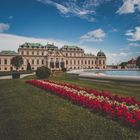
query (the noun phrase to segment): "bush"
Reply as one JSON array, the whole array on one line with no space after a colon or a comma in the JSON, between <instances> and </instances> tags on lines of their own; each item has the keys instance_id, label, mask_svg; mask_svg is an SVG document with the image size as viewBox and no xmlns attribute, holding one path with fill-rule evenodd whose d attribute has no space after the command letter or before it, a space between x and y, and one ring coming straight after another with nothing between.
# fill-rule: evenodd
<instances>
[{"instance_id":1,"label":"bush","mask_svg":"<svg viewBox=\"0 0 140 140\"><path fill-rule=\"evenodd\" d=\"M68 70L66 68L62 68L62 71L65 72Z\"/></svg>"},{"instance_id":2,"label":"bush","mask_svg":"<svg viewBox=\"0 0 140 140\"><path fill-rule=\"evenodd\" d=\"M43 79L44 78L49 78L50 74L51 74L51 70L47 67L46 66L42 66L42 67L37 68L36 72L36 76L39 78Z\"/></svg>"},{"instance_id":3,"label":"bush","mask_svg":"<svg viewBox=\"0 0 140 140\"><path fill-rule=\"evenodd\" d=\"M20 73L18 72L13 72L12 74L12 78L15 79L21 78L20 77Z\"/></svg>"}]
</instances>

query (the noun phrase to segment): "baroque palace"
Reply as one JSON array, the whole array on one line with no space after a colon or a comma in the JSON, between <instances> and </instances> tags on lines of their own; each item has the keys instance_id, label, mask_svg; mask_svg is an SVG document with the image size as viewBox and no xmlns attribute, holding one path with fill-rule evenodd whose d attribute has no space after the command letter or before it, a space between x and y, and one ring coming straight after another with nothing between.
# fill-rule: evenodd
<instances>
[{"instance_id":1,"label":"baroque palace","mask_svg":"<svg viewBox=\"0 0 140 140\"><path fill-rule=\"evenodd\" d=\"M27 68L27 64L30 63L32 70L36 70L39 67L44 65L51 69L52 70L61 70L62 68L66 68L67 70L72 69L95 69L93 68L100 69L105 69L106 67L106 55L101 51L98 52L96 56L92 54L86 54L83 49L77 46L71 46L65 45L61 48L60 49L56 46L53 44L48 44L44 46L38 43L23 43L25 44L19 46L18 51L17 53L13 51L1 51L0 54L0 71L10 71L14 70L13 66L11 64L11 58L17 55L23 56L22 57L24 61L22 67L21 66L20 70L26 70Z\"/></svg>"}]
</instances>

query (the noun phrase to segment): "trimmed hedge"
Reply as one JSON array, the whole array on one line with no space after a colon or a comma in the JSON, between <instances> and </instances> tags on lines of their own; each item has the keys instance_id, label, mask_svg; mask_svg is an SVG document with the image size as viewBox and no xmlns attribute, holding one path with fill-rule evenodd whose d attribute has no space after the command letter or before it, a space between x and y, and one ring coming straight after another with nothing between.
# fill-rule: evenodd
<instances>
[{"instance_id":1,"label":"trimmed hedge","mask_svg":"<svg viewBox=\"0 0 140 140\"><path fill-rule=\"evenodd\" d=\"M40 66L42 67L37 68L36 72L36 76L41 79L49 78L51 73L51 71L48 67L44 66Z\"/></svg>"}]
</instances>

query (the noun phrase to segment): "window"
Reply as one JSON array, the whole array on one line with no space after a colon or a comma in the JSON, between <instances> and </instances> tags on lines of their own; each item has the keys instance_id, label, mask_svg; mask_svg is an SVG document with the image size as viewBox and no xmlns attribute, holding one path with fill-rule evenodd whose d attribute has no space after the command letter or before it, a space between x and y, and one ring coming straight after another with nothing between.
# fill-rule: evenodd
<instances>
[{"instance_id":1,"label":"window","mask_svg":"<svg viewBox=\"0 0 140 140\"><path fill-rule=\"evenodd\" d=\"M44 64L44 60L42 60L42 66Z\"/></svg>"},{"instance_id":2,"label":"window","mask_svg":"<svg viewBox=\"0 0 140 140\"><path fill-rule=\"evenodd\" d=\"M4 69L7 70L6 66Z\"/></svg>"},{"instance_id":3,"label":"window","mask_svg":"<svg viewBox=\"0 0 140 140\"><path fill-rule=\"evenodd\" d=\"M7 64L7 59L4 59L4 64Z\"/></svg>"},{"instance_id":4,"label":"window","mask_svg":"<svg viewBox=\"0 0 140 140\"><path fill-rule=\"evenodd\" d=\"M32 52L32 55L34 55L34 52Z\"/></svg>"},{"instance_id":5,"label":"window","mask_svg":"<svg viewBox=\"0 0 140 140\"><path fill-rule=\"evenodd\" d=\"M85 59L85 64L87 64L87 61Z\"/></svg>"},{"instance_id":6,"label":"window","mask_svg":"<svg viewBox=\"0 0 140 140\"><path fill-rule=\"evenodd\" d=\"M1 63L1 58L0 60L0 65Z\"/></svg>"},{"instance_id":7,"label":"window","mask_svg":"<svg viewBox=\"0 0 140 140\"><path fill-rule=\"evenodd\" d=\"M50 62L50 68L54 68L54 62Z\"/></svg>"},{"instance_id":8,"label":"window","mask_svg":"<svg viewBox=\"0 0 140 140\"><path fill-rule=\"evenodd\" d=\"M83 64L83 60L81 60L81 64Z\"/></svg>"},{"instance_id":9,"label":"window","mask_svg":"<svg viewBox=\"0 0 140 140\"><path fill-rule=\"evenodd\" d=\"M95 60L95 64L97 64L97 60Z\"/></svg>"},{"instance_id":10,"label":"window","mask_svg":"<svg viewBox=\"0 0 140 140\"><path fill-rule=\"evenodd\" d=\"M22 51L21 54L24 55L24 51Z\"/></svg>"},{"instance_id":11,"label":"window","mask_svg":"<svg viewBox=\"0 0 140 140\"><path fill-rule=\"evenodd\" d=\"M76 62L74 59L74 64L75 66Z\"/></svg>"},{"instance_id":12,"label":"window","mask_svg":"<svg viewBox=\"0 0 140 140\"><path fill-rule=\"evenodd\" d=\"M90 60L88 60L88 64L90 64Z\"/></svg>"},{"instance_id":13,"label":"window","mask_svg":"<svg viewBox=\"0 0 140 140\"><path fill-rule=\"evenodd\" d=\"M66 60L66 64L68 64L68 60Z\"/></svg>"},{"instance_id":14,"label":"window","mask_svg":"<svg viewBox=\"0 0 140 140\"><path fill-rule=\"evenodd\" d=\"M42 52L42 57L44 54L44 52Z\"/></svg>"},{"instance_id":15,"label":"window","mask_svg":"<svg viewBox=\"0 0 140 140\"><path fill-rule=\"evenodd\" d=\"M39 60L37 58L37 64L39 64Z\"/></svg>"},{"instance_id":16,"label":"window","mask_svg":"<svg viewBox=\"0 0 140 140\"><path fill-rule=\"evenodd\" d=\"M32 60L32 65L34 65L34 60Z\"/></svg>"},{"instance_id":17,"label":"window","mask_svg":"<svg viewBox=\"0 0 140 140\"><path fill-rule=\"evenodd\" d=\"M94 61L92 59L92 64L94 64Z\"/></svg>"},{"instance_id":18,"label":"window","mask_svg":"<svg viewBox=\"0 0 140 140\"><path fill-rule=\"evenodd\" d=\"M29 55L29 52L27 50L27 55Z\"/></svg>"},{"instance_id":19,"label":"window","mask_svg":"<svg viewBox=\"0 0 140 140\"><path fill-rule=\"evenodd\" d=\"M101 60L99 60L99 64L101 64Z\"/></svg>"},{"instance_id":20,"label":"window","mask_svg":"<svg viewBox=\"0 0 140 140\"><path fill-rule=\"evenodd\" d=\"M67 52L66 55L67 56L68 56Z\"/></svg>"},{"instance_id":21,"label":"window","mask_svg":"<svg viewBox=\"0 0 140 140\"><path fill-rule=\"evenodd\" d=\"M55 65L57 69L58 67L59 69L59 61L56 61Z\"/></svg>"},{"instance_id":22,"label":"window","mask_svg":"<svg viewBox=\"0 0 140 140\"><path fill-rule=\"evenodd\" d=\"M61 64L61 68L64 68L64 62L62 60Z\"/></svg>"},{"instance_id":23,"label":"window","mask_svg":"<svg viewBox=\"0 0 140 140\"><path fill-rule=\"evenodd\" d=\"M70 64L72 64L72 60L70 60Z\"/></svg>"},{"instance_id":24,"label":"window","mask_svg":"<svg viewBox=\"0 0 140 140\"><path fill-rule=\"evenodd\" d=\"M37 50L37 55L39 55L39 52Z\"/></svg>"},{"instance_id":25,"label":"window","mask_svg":"<svg viewBox=\"0 0 140 140\"><path fill-rule=\"evenodd\" d=\"M78 61L78 66L79 64L79 59Z\"/></svg>"}]
</instances>

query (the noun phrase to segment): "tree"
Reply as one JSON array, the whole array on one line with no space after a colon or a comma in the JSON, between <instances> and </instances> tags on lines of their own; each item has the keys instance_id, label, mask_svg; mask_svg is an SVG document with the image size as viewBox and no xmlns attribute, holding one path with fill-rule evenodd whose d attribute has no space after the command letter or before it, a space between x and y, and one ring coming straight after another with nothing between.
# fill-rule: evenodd
<instances>
[{"instance_id":1,"label":"tree","mask_svg":"<svg viewBox=\"0 0 140 140\"><path fill-rule=\"evenodd\" d=\"M32 70L30 63L28 61L27 65L27 69L25 70L30 71Z\"/></svg>"},{"instance_id":2,"label":"tree","mask_svg":"<svg viewBox=\"0 0 140 140\"><path fill-rule=\"evenodd\" d=\"M22 65L23 63L23 58L20 56L16 56L11 59L11 64L16 68L16 72Z\"/></svg>"},{"instance_id":3,"label":"tree","mask_svg":"<svg viewBox=\"0 0 140 140\"><path fill-rule=\"evenodd\" d=\"M37 77L42 79L49 78L50 74L51 74L51 70L47 67L46 66L42 66L38 68L37 67L36 74Z\"/></svg>"},{"instance_id":4,"label":"tree","mask_svg":"<svg viewBox=\"0 0 140 140\"><path fill-rule=\"evenodd\" d=\"M136 66L140 67L140 56L139 56L136 61Z\"/></svg>"},{"instance_id":5,"label":"tree","mask_svg":"<svg viewBox=\"0 0 140 140\"><path fill-rule=\"evenodd\" d=\"M125 67L127 64L127 62L123 62L120 64L118 64L122 67L120 68L125 68Z\"/></svg>"}]
</instances>

